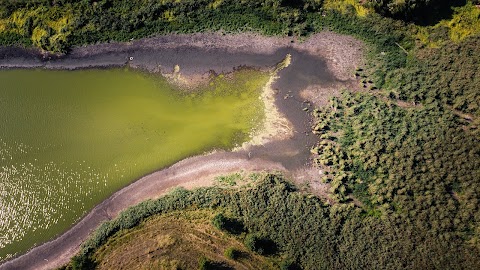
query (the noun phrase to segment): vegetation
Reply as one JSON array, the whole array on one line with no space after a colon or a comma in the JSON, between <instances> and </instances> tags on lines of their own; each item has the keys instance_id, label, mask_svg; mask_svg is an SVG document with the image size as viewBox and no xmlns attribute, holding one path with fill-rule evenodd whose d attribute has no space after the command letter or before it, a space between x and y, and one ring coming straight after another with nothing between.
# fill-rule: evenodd
<instances>
[{"instance_id":1,"label":"vegetation","mask_svg":"<svg viewBox=\"0 0 480 270\"><path fill-rule=\"evenodd\" d=\"M460 2L464 2L466 1L436 0L386 0L384 1L370 0L369 3L376 11L383 15L399 19L408 20L413 20L419 22L425 22L425 19L438 16L443 12L447 11L448 13L448 8L453 5Z\"/></svg>"},{"instance_id":2,"label":"vegetation","mask_svg":"<svg viewBox=\"0 0 480 270\"><path fill-rule=\"evenodd\" d=\"M427 46L423 43L410 43L418 31L439 28L440 23L432 28L411 27L408 31L392 24L397 32L396 46L402 49L405 56L402 64L392 68L381 62L391 60L378 57L371 57L373 70L358 68L356 74L365 90L355 94L346 92L339 98L332 98L330 107L314 110L316 121L312 131L319 135L320 141L311 151L318 155L314 162L324 171L323 181L330 184L331 197L341 205L353 205L362 211L362 215L382 221L386 232L393 229L416 245L429 243L429 247L422 251L425 257L442 254L446 256L442 262L432 259L419 268L444 268L448 269L477 268L474 264L461 266L450 263L456 260L450 256L460 256L470 263L474 262L467 253L479 255L480 219L479 199L480 185L480 143L478 130L480 97L478 90L480 71L480 37L472 32L461 38L452 38L455 27L448 29L434 40L436 46ZM395 246L399 255L409 249L406 240L400 240ZM472 14L479 11L469 4L456 11ZM375 71L375 66L385 67L382 72ZM472 25L480 22L478 17L470 21ZM369 36L368 32L359 31L359 35Z\"/></svg>"},{"instance_id":3,"label":"vegetation","mask_svg":"<svg viewBox=\"0 0 480 270\"><path fill-rule=\"evenodd\" d=\"M213 266L214 262L213 262L204 256L202 256L199 258L198 265L198 269L201 270L208 270L213 268Z\"/></svg>"},{"instance_id":4,"label":"vegetation","mask_svg":"<svg viewBox=\"0 0 480 270\"><path fill-rule=\"evenodd\" d=\"M0 12L0 39L3 44L31 43L47 50L63 50L71 45L113 40L126 40L160 33L214 30L235 31L255 30L265 34L304 35L324 29L356 36L370 45L367 65L354 71L364 89L355 93L346 92L340 97L332 99L329 107L316 109L313 114L317 120L312 131L319 136L319 143L311 150L316 155L315 162L324 172L322 180L329 184L333 205L313 196L299 192L279 175L269 175L252 186L239 187L235 190L216 187L188 191L181 189L155 201L148 201L124 211L117 219L104 223L84 245L80 254L74 258L69 267L83 267L100 261L98 253L111 242L154 215L167 215L176 211L215 211L208 224L243 243L243 248L266 257L281 269L460 269L480 269L480 133L478 127L480 123L480 59L479 12L472 1L454 9L445 8L446 1L369 1L363 5L351 0L335 1L164 1L160 4L155 1L144 0L142 6L121 0L117 6L106 0L93 4L88 1L72 2L64 0L53 5L40 1L30 5L20 1ZM42 6L50 6L44 11L59 10L59 16L43 24L53 29L37 28L40 20L29 22L25 14ZM217 178L220 183L232 186L237 184L238 176ZM51 25L69 25L60 34ZM432 17L422 18L418 15L430 8ZM226 249L223 256L233 260L233 250ZM210 263L205 259L201 265Z\"/></svg>"},{"instance_id":5,"label":"vegetation","mask_svg":"<svg viewBox=\"0 0 480 270\"><path fill-rule=\"evenodd\" d=\"M240 257L241 253L240 251L232 247L230 247L225 250L224 255L226 258L234 260L238 259Z\"/></svg>"},{"instance_id":6,"label":"vegetation","mask_svg":"<svg viewBox=\"0 0 480 270\"><path fill-rule=\"evenodd\" d=\"M303 269L396 269L413 268L429 269L433 268L452 269L478 269L480 262L477 249L458 237L452 236L446 241L431 231L422 227L425 221L421 216L417 221L413 215L410 220L403 221L396 215L390 214L379 217L349 203L330 206L318 198L296 191L295 187L276 175L268 175L252 188L242 188L235 190L216 188L204 188L193 191L179 189L172 193L155 201L147 201L125 211L117 219L104 223L83 246L79 256L96 260L100 251L106 249L115 250L114 242L128 236L139 241L146 238L130 233L144 228L143 232L155 233L166 228L152 221L171 226L179 223L178 219L174 222L167 218L172 213L182 215L205 209L228 211L229 215L242 221L248 233L236 236L255 248L260 240L267 239L273 243L277 250L267 258L279 267L288 263L294 270L297 266ZM203 250L207 249L202 240L190 245ZM206 256L218 262L213 253ZM192 227L196 222L181 223ZM132 230L139 223L140 227ZM135 247L138 251L143 249Z\"/></svg>"},{"instance_id":7,"label":"vegetation","mask_svg":"<svg viewBox=\"0 0 480 270\"><path fill-rule=\"evenodd\" d=\"M269 35L281 34L300 35L307 29L304 23L306 12L318 11L321 6L322 0L285 1L281 0L244 1L224 0L202 0L198 1L184 0L167 0L163 1L149 0L134 1L122 0L104 0L98 1L84 0L80 1L66 0L53 1L43 0L32 1L26 0L14 1L2 0L0 7L0 44L7 45L16 44L33 45L48 51L63 52L73 45L77 45L113 41L125 41L163 33L185 33L222 30L227 32L250 31L257 31Z\"/></svg>"},{"instance_id":8,"label":"vegetation","mask_svg":"<svg viewBox=\"0 0 480 270\"><path fill-rule=\"evenodd\" d=\"M472 114L472 118L476 118L480 117L480 92L478 87L480 82L480 36L470 37L459 43L449 43L439 48L423 49L418 52L419 59L411 62L411 64L404 68L396 70L387 76L387 89L393 91L395 96L401 100L428 105L431 105L438 102L463 113Z\"/></svg>"},{"instance_id":9,"label":"vegetation","mask_svg":"<svg viewBox=\"0 0 480 270\"><path fill-rule=\"evenodd\" d=\"M229 186L233 186L237 185L238 182L243 180L244 177L243 177L241 173L234 173L234 174L223 176L221 176L215 177L215 181L219 183L219 184L223 184Z\"/></svg>"},{"instance_id":10,"label":"vegetation","mask_svg":"<svg viewBox=\"0 0 480 270\"><path fill-rule=\"evenodd\" d=\"M212 220L212 223L217 229L225 231L231 234L240 234L244 231L243 224L237 220L230 218L225 217L222 213L218 213Z\"/></svg>"},{"instance_id":11,"label":"vegetation","mask_svg":"<svg viewBox=\"0 0 480 270\"><path fill-rule=\"evenodd\" d=\"M71 269L184 269L251 269L255 267L265 269L274 269L273 265L268 259L250 252L243 246L241 237L235 237L230 234L226 234L215 228L208 222L217 213L209 209L191 209L184 211L172 211L145 219L137 226L119 231L111 236L103 245L88 254L76 256L66 268Z\"/></svg>"},{"instance_id":12,"label":"vegetation","mask_svg":"<svg viewBox=\"0 0 480 270\"><path fill-rule=\"evenodd\" d=\"M471 36L480 34L480 8L476 7L473 2L467 2L466 6L455 7L451 8L453 13L447 18L442 19L437 23L431 26L422 27L418 27L415 36L418 40L430 47L438 47L447 41L452 40L456 42L459 42Z\"/></svg>"},{"instance_id":13,"label":"vegetation","mask_svg":"<svg viewBox=\"0 0 480 270\"><path fill-rule=\"evenodd\" d=\"M267 254L266 248L268 248L268 244L265 244L266 241L262 238L256 235L252 234L248 234L245 238L244 243L247 248L251 251L255 252L262 255Z\"/></svg>"}]
</instances>

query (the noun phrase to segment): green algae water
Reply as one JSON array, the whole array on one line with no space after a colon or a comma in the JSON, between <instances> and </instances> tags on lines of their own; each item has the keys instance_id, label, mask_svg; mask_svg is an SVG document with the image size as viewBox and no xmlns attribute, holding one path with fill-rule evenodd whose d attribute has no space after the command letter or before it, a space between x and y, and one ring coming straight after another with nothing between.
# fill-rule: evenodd
<instances>
[{"instance_id":1,"label":"green algae water","mask_svg":"<svg viewBox=\"0 0 480 270\"><path fill-rule=\"evenodd\" d=\"M193 92L180 91L157 76L129 70L116 69L111 70L56 71L36 70L14 70L0 71L0 261L22 252L63 232L94 206L122 187L144 175L187 157L217 148L229 149L247 140L252 129L262 121L262 104L259 98L262 88L268 80L268 74L252 71L238 71L229 80L221 76L214 78L210 84Z\"/></svg>"}]
</instances>

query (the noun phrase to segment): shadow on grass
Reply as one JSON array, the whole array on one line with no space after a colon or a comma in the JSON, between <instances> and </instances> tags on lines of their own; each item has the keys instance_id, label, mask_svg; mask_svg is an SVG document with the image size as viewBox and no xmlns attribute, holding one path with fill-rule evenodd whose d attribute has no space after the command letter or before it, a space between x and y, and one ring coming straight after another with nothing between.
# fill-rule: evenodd
<instances>
[{"instance_id":1,"label":"shadow on grass","mask_svg":"<svg viewBox=\"0 0 480 270\"><path fill-rule=\"evenodd\" d=\"M244 232L245 230L243 223L241 221L231 218L226 217L221 213L220 213L213 218L212 223L215 227L219 228L218 229L226 231L231 234L238 235Z\"/></svg>"},{"instance_id":2,"label":"shadow on grass","mask_svg":"<svg viewBox=\"0 0 480 270\"><path fill-rule=\"evenodd\" d=\"M209 270L234 270L234 268L227 264L223 262L210 262L206 268L204 269Z\"/></svg>"},{"instance_id":3,"label":"shadow on grass","mask_svg":"<svg viewBox=\"0 0 480 270\"><path fill-rule=\"evenodd\" d=\"M436 3L435 4L431 4L417 10L417 11L413 12L412 16L411 21L418 25L425 26L431 26L435 25L442 20L448 20L452 19L453 15L453 7L460 7L466 5L467 1L465 0L441 0L439 1L431 1Z\"/></svg>"}]
</instances>

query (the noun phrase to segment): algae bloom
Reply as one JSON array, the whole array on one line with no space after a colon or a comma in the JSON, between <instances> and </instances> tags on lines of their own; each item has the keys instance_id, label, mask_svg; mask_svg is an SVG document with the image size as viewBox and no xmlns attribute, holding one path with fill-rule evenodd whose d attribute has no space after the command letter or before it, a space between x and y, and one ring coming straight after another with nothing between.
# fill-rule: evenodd
<instances>
[{"instance_id":1,"label":"algae bloom","mask_svg":"<svg viewBox=\"0 0 480 270\"><path fill-rule=\"evenodd\" d=\"M212 83L193 92L181 91L157 76L129 70L117 69L111 70L54 71L36 70L16 70L0 71L0 235L0 261L18 252L22 252L63 232L95 205L117 190L144 175L187 157L217 148L229 149L249 139L250 131L262 121L262 104L259 98L261 90L268 80L268 74L245 70L234 73L229 79L220 76L212 79Z\"/></svg>"}]
</instances>

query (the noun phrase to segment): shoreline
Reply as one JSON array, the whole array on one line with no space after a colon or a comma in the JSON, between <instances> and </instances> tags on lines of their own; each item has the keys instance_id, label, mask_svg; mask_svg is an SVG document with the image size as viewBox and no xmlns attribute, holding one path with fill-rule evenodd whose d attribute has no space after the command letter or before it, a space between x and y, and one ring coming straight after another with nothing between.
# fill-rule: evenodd
<instances>
[{"instance_id":1,"label":"shoreline","mask_svg":"<svg viewBox=\"0 0 480 270\"><path fill-rule=\"evenodd\" d=\"M249 67L263 69L275 66L288 54L292 54L292 62L290 66L273 74L261 96L265 103L269 102L268 110L277 109L277 114L265 124L265 132L252 135L259 141L253 140L245 143L242 147L229 152L219 151L185 159L171 166L148 175L119 190L88 213L70 229L54 239L31 249L26 253L4 262L0 265L0 269L48 269L62 266L78 250L79 246L100 223L117 215L123 209L147 199L156 198L164 194L169 188L185 184L189 187L208 186L215 175L230 173L248 168L252 171L278 170L291 175L294 181L298 183L312 181L312 177L317 171L311 168L309 148L316 142L315 136L310 135L311 118L304 109L306 100L317 106L324 106L323 101L313 100L315 94L339 95L339 86L348 87L353 83L352 73L361 60L363 44L350 37L329 32L321 32L299 44L290 42L291 38L265 37L256 34L222 35L213 33L186 35L173 35L146 39L125 43L110 43L74 48L70 54L62 57L47 59L42 59L30 49L12 48L0 48L0 69L30 68L63 69L69 70L91 68L131 67L144 69L150 72L159 72L163 75L174 73L176 65L180 66L180 74L186 78L204 75L214 71L216 74L233 72L237 67ZM291 135L281 137L286 131L281 129L270 132L282 115L290 124ZM325 187L320 185L316 193L324 196Z\"/></svg>"},{"instance_id":2,"label":"shoreline","mask_svg":"<svg viewBox=\"0 0 480 270\"><path fill-rule=\"evenodd\" d=\"M273 86L279 77L278 72L288 67L291 63L291 55L287 54L283 60L276 65L271 72L269 80L263 88L260 97L264 106L264 119L262 126L252 132L252 137L240 146L233 149L232 152L241 151L239 150L249 151L252 147L261 146L273 141L281 141L291 139L294 135L294 128L291 122L287 119L283 113L279 111L275 103L276 99L276 94L273 88Z\"/></svg>"},{"instance_id":3,"label":"shoreline","mask_svg":"<svg viewBox=\"0 0 480 270\"><path fill-rule=\"evenodd\" d=\"M327 60L328 69L340 80L346 80L350 78L347 71L355 68L363 54L363 43L349 36L338 34L328 31L324 31L308 37L305 41L292 43L292 39L288 37L268 37L253 33L247 33L224 35L217 33L175 34L141 39L129 42L115 42L73 47L69 53L64 55L46 55L36 48L8 47L0 47L0 69L37 68L73 70L82 69L123 67L127 65L134 67L142 67L150 72L160 71L166 74L173 73L175 65L179 65L185 76L203 74L213 70L217 73L228 73L238 66L263 67L273 66L277 63L271 60L266 62L263 56L274 55L281 56L278 51L294 50ZM206 61L200 61L188 56L193 52L199 52L208 53L204 55L194 55L198 58L202 56L211 58ZM221 59L221 55L229 55L235 58L230 60ZM167 59L158 59L158 54ZM157 53L151 55L152 51ZM216 54L212 58L211 54Z\"/></svg>"}]
</instances>

